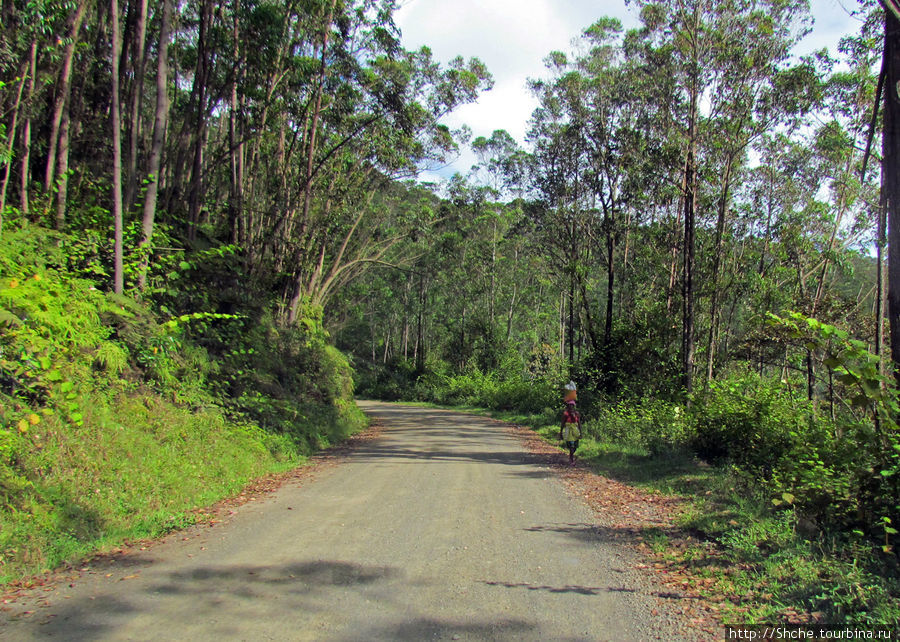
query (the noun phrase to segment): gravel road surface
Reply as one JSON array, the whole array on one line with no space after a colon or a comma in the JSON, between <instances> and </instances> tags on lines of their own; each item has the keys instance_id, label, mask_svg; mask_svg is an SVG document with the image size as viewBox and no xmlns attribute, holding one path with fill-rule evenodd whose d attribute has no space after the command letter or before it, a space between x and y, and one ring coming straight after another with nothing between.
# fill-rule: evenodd
<instances>
[{"instance_id":1,"label":"gravel road surface","mask_svg":"<svg viewBox=\"0 0 900 642\"><path fill-rule=\"evenodd\" d=\"M497 421L446 411L360 401L360 406L384 427L380 435L354 449L338 465L321 468L311 480L289 482L274 493L241 506L221 524L196 526L70 582L37 590L11 604L0 617L0 638L12 640L605 640L691 640L634 566L631 554L604 537L589 509L566 491L546 462L531 454Z\"/></svg>"}]
</instances>

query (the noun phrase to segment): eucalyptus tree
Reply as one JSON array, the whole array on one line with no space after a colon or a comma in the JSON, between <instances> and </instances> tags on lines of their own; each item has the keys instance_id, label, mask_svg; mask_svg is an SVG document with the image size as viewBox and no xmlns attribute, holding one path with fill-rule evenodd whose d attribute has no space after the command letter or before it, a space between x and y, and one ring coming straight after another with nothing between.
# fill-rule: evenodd
<instances>
[{"instance_id":1,"label":"eucalyptus tree","mask_svg":"<svg viewBox=\"0 0 900 642\"><path fill-rule=\"evenodd\" d=\"M160 181L160 173L170 106L168 93L169 77L168 48L171 35L171 26L173 4L172 0L163 0L163 6L161 11L157 55L156 90L154 120L146 176L146 188L143 205L141 246L138 252L142 254L138 285L141 290L146 286L147 270L156 217L156 210Z\"/></svg>"},{"instance_id":2,"label":"eucalyptus tree","mask_svg":"<svg viewBox=\"0 0 900 642\"><path fill-rule=\"evenodd\" d=\"M33 2L4 5L3 18L0 28L0 65L7 83L2 94L3 113L11 115L6 130L8 146L4 175L0 187L0 211L5 207L7 191L14 163L18 165L18 182L19 210L29 216L31 208L29 192L32 180L32 148L36 126L42 115L40 109L47 87L46 77L57 71L55 63L64 40L57 35L65 32L65 25L73 4L70 0L42 0Z\"/></svg>"},{"instance_id":3,"label":"eucalyptus tree","mask_svg":"<svg viewBox=\"0 0 900 642\"><path fill-rule=\"evenodd\" d=\"M369 264L386 261L389 251L403 239L408 229L403 221L394 221L386 228L376 213L358 204L365 199L347 199L343 208L331 197L332 189L342 189L352 174L370 178L412 176L424 164L442 157L455 146L451 132L438 121L450 110L474 98L489 82L487 71L478 60L467 62L457 57L445 71L432 60L430 51L408 52L401 50L395 40L387 40L388 50L373 50L370 64L359 68L347 57L353 73L330 94L336 97L329 107L328 120L324 122L320 146L308 151L301 181L304 191L300 220L294 226L294 283L289 305L289 320L295 319L301 300L316 306L321 305L330 285L340 278L348 278ZM316 180L324 187L313 202L311 187ZM372 184L364 180L359 186L360 193L367 193ZM332 215L338 216L338 228L332 224ZM305 248L316 246L316 257ZM386 37L379 28L377 32L383 41ZM379 44L373 40L370 44L373 48Z\"/></svg>"},{"instance_id":4,"label":"eucalyptus tree","mask_svg":"<svg viewBox=\"0 0 900 642\"><path fill-rule=\"evenodd\" d=\"M112 44L110 55L111 61L111 108L110 121L112 133L113 149L112 175L113 205L112 211L114 228L114 292L121 295L124 290L124 268L123 263L124 255L123 238L124 232L121 175L121 127L120 104L119 61L121 47L118 0L111 0L110 11L111 36Z\"/></svg>"},{"instance_id":5,"label":"eucalyptus tree","mask_svg":"<svg viewBox=\"0 0 900 642\"><path fill-rule=\"evenodd\" d=\"M656 182L653 169L661 159L655 110L647 104L650 79L656 80L655 74L648 75L640 60L631 57L621 40L622 28L618 20L606 18L598 21L583 32L581 44L584 50L575 61L575 67L587 78L586 93L589 157L590 161L585 178L590 188L591 201L598 204L602 217L598 229L605 238L603 259L606 271L606 290L605 323L602 346L604 351L609 349L612 336L616 279L618 268L617 246L624 239L621 267L623 274L627 271L629 258L629 234L643 193L652 191Z\"/></svg>"},{"instance_id":6,"label":"eucalyptus tree","mask_svg":"<svg viewBox=\"0 0 900 642\"><path fill-rule=\"evenodd\" d=\"M884 39L883 54L884 85L887 89L884 93L882 150L883 164L883 185L884 199L887 215L887 232L889 253L888 272L888 315L890 323L890 344L895 376L900 380L900 252L890 250L900 247L900 84L900 9L900 5L894 0L883 0L884 14Z\"/></svg>"},{"instance_id":7,"label":"eucalyptus tree","mask_svg":"<svg viewBox=\"0 0 900 642\"><path fill-rule=\"evenodd\" d=\"M725 7L713 33L717 55L708 97L709 112L705 126L716 133L709 135L710 156L720 169L721 180L718 190L712 272L709 279L710 313L706 359L706 381L712 379L719 334L721 293L720 282L733 188L746 158L746 150L758 137L780 126L789 126L812 107L818 91L815 73L808 62L790 67L791 49L808 30L808 9L806 0L769 3L737 2ZM757 35L751 39L745 38L748 30Z\"/></svg>"},{"instance_id":8,"label":"eucalyptus tree","mask_svg":"<svg viewBox=\"0 0 900 642\"><path fill-rule=\"evenodd\" d=\"M538 206L530 210L536 238L550 258L551 269L560 281L562 297L567 313L565 346L570 364L575 362L576 330L580 316L578 308L585 313L584 320L585 330L593 348L598 350L600 343L596 330L585 281L588 277L600 220L591 200L592 186L586 176L591 165L589 134L589 108L586 102L587 77L561 52L551 52L545 62L551 78L531 81L531 88L541 103L533 114L528 136L533 145L532 166L529 175L532 193L537 197Z\"/></svg>"},{"instance_id":9,"label":"eucalyptus tree","mask_svg":"<svg viewBox=\"0 0 900 642\"><path fill-rule=\"evenodd\" d=\"M82 24L88 7L87 0L80 0L66 22L68 31L63 57L63 62L55 88L49 138L47 148L47 157L44 174L44 191L48 194L57 180L56 228L62 229L65 219L65 209L68 175L68 146L70 118L69 119L72 69L74 65L75 49L80 37Z\"/></svg>"},{"instance_id":10,"label":"eucalyptus tree","mask_svg":"<svg viewBox=\"0 0 900 642\"><path fill-rule=\"evenodd\" d=\"M722 176L728 178L719 189L718 239L724 238L724 219L735 166L743 159L743 151L759 127L754 121L761 106L768 108L764 97L780 62L784 60L797 36L795 23L801 22L808 8L808 1L756 0L677 0L665 3L649 0L631 0L640 8L643 28L657 54L666 57L677 88L677 99L672 104L672 120L678 130L681 147L681 197L683 216L682 261L682 372L686 392L692 391L695 363L696 305L696 236L701 172L707 171L700 165L708 161L712 119L724 116L729 124ZM746 33L754 33L754 38L747 40ZM712 323L712 340L715 336L715 323ZM720 243L716 241L716 253L720 253Z\"/></svg>"},{"instance_id":11,"label":"eucalyptus tree","mask_svg":"<svg viewBox=\"0 0 900 642\"><path fill-rule=\"evenodd\" d=\"M585 29L571 57L555 52L547 60L554 77L532 83L542 102L534 116L531 136L536 149L533 189L545 204L537 227L569 286L569 356L572 360L574 345L574 300L579 299L585 333L595 354L605 355L611 343L615 315L616 277L627 274L630 253L629 236L645 192L653 192L662 174L658 166L663 157L664 127L652 99L663 95L666 83L656 83L664 76L654 63L647 63L641 34L629 33L623 38L623 28L617 19L604 18ZM606 317L601 332L593 302L602 289ZM605 284L601 288L592 277L600 267L605 273Z\"/></svg>"},{"instance_id":12,"label":"eucalyptus tree","mask_svg":"<svg viewBox=\"0 0 900 642\"><path fill-rule=\"evenodd\" d=\"M488 302L488 326L493 333L495 327L495 319L498 261L503 258L498 256L498 247L513 221L509 215L511 211L498 201L505 200L510 196L511 176L514 160L521 150L510 134L504 130L495 130L490 137L479 137L472 141L471 146L480 162L471 169L472 179L486 186L485 201L482 216L491 230L490 247ZM512 312L516 295L515 285L512 292L507 325L506 340L509 341ZM515 260L518 261L518 248L515 248Z\"/></svg>"}]
</instances>

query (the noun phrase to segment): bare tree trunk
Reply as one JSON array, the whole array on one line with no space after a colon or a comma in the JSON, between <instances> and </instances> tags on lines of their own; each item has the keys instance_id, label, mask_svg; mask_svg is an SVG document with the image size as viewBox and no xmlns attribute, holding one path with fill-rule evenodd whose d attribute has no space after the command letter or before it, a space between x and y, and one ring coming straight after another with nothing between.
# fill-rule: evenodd
<instances>
[{"instance_id":1,"label":"bare tree trunk","mask_svg":"<svg viewBox=\"0 0 900 642\"><path fill-rule=\"evenodd\" d=\"M393 316L391 317L386 325L385 332L385 341L383 353L382 358L382 363L383 365L387 363L390 352L392 330Z\"/></svg>"},{"instance_id":2,"label":"bare tree trunk","mask_svg":"<svg viewBox=\"0 0 900 642\"><path fill-rule=\"evenodd\" d=\"M696 183L695 170L695 136L694 117L696 113L696 95L692 94L691 105L691 120L689 128L689 146L685 169L685 186L686 184L684 219L683 260L684 264L682 285L683 299L682 358L682 373L685 390L689 395L693 388L694 346L694 310L693 273L695 248L694 239L694 200Z\"/></svg>"},{"instance_id":3,"label":"bare tree trunk","mask_svg":"<svg viewBox=\"0 0 900 642\"><path fill-rule=\"evenodd\" d=\"M196 237L196 230L200 222L200 209L201 211L204 149L207 131L206 104L208 99L207 93L211 62L208 50L208 36L211 25L213 5L211 0L204 0L201 9L201 17L198 37L196 74L197 88L197 94L195 124L195 138L193 152L191 179L189 186L188 203L188 218L189 222L188 237L193 241Z\"/></svg>"},{"instance_id":4,"label":"bare tree trunk","mask_svg":"<svg viewBox=\"0 0 900 642\"><path fill-rule=\"evenodd\" d=\"M63 56L63 64L56 93L49 141L44 183L44 193L49 192L53 184L54 172L57 168L57 162L56 157L58 140L61 135L61 127L64 109L69 100L71 81L71 73L76 46L87 3L86 0L79 0L76 10L70 17L70 39L65 48ZM58 217L56 227L60 227Z\"/></svg>"},{"instance_id":5,"label":"bare tree trunk","mask_svg":"<svg viewBox=\"0 0 900 642\"><path fill-rule=\"evenodd\" d=\"M614 298L615 291L614 287L615 283L615 267L614 263L616 242L615 233L615 217L613 213L609 218L606 243L607 263L607 290L606 313L603 347L604 351L608 350L610 346L612 338L612 329Z\"/></svg>"},{"instance_id":6,"label":"bare tree trunk","mask_svg":"<svg viewBox=\"0 0 900 642\"><path fill-rule=\"evenodd\" d=\"M622 266L621 273L619 277L620 282L624 284L628 277L628 273L630 254L630 229L632 221L632 215L631 208L625 208L624 232L624 237L622 255ZM624 311L632 308L629 288L620 286L618 295L620 314L624 314Z\"/></svg>"},{"instance_id":7,"label":"bare tree trunk","mask_svg":"<svg viewBox=\"0 0 900 642\"><path fill-rule=\"evenodd\" d=\"M57 164L56 222L56 229L60 230L64 229L67 207L68 175L69 145L70 119L71 100L67 100L64 106L58 136L58 142L59 150Z\"/></svg>"},{"instance_id":8,"label":"bare tree trunk","mask_svg":"<svg viewBox=\"0 0 900 642\"><path fill-rule=\"evenodd\" d=\"M28 189L30 181L31 119L31 109L33 108L36 70L37 40L32 40L29 56L29 68L26 98L25 103L25 119L23 124L21 169L20 180L20 208L23 216L29 216L29 204Z\"/></svg>"},{"instance_id":9,"label":"bare tree trunk","mask_svg":"<svg viewBox=\"0 0 900 642\"><path fill-rule=\"evenodd\" d=\"M238 123L240 116L239 102L237 92L237 85L244 66L239 64L241 70L240 75L236 70L232 79L229 121L229 142L231 170L231 193L228 207L231 238L231 242L235 244L241 242L242 236L240 226L243 216L243 157L244 153L243 132ZM233 44L232 56L238 66L240 36L238 16L238 2L235 0L233 8L233 26L232 30Z\"/></svg>"},{"instance_id":10,"label":"bare tree trunk","mask_svg":"<svg viewBox=\"0 0 900 642\"><path fill-rule=\"evenodd\" d=\"M883 158L883 188L886 207L888 242L888 310L890 326L890 343L894 374L900 381L900 19L890 11L885 11L884 56L886 60L886 72L883 120L882 154Z\"/></svg>"},{"instance_id":11,"label":"bare tree trunk","mask_svg":"<svg viewBox=\"0 0 900 642\"><path fill-rule=\"evenodd\" d=\"M376 338L375 315L374 299L371 299L369 308L370 310L370 323L371 361L373 365L376 361Z\"/></svg>"},{"instance_id":12,"label":"bare tree trunk","mask_svg":"<svg viewBox=\"0 0 900 642\"><path fill-rule=\"evenodd\" d=\"M150 247L154 230L157 199L159 190L160 168L169 110L168 91L168 50L171 27L172 0L164 0L162 10L156 81L156 107L150 154L148 162L148 181L143 208L141 249L142 264L139 276L139 287L142 291L146 286Z\"/></svg>"},{"instance_id":13,"label":"bare tree trunk","mask_svg":"<svg viewBox=\"0 0 900 642\"><path fill-rule=\"evenodd\" d=\"M696 159L698 132L697 126L699 106L700 83L699 56L700 20L701 2L694 5L691 47L692 55L688 89L690 106L688 115L687 150L684 174L684 237L683 312L682 345L682 366L685 391L690 394L693 388L694 350L694 299L693 278L695 251L695 209L697 161Z\"/></svg>"},{"instance_id":14,"label":"bare tree trunk","mask_svg":"<svg viewBox=\"0 0 900 642\"><path fill-rule=\"evenodd\" d=\"M506 333L506 342L509 343L511 336L511 332L518 292L518 279L513 278L513 290L510 302L507 316ZM513 273L517 273L518 263L518 255L519 257L518 247L516 247L514 254L514 264Z\"/></svg>"},{"instance_id":15,"label":"bare tree trunk","mask_svg":"<svg viewBox=\"0 0 900 642\"><path fill-rule=\"evenodd\" d=\"M497 236L497 223L495 217L493 221L492 234L491 257L491 265L489 301L489 326L492 333L494 328L495 306L495 293L496 271L496 258Z\"/></svg>"},{"instance_id":16,"label":"bare tree trunk","mask_svg":"<svg viewBox=\"0 0 900 642\"><path fill-rule=\"evenodd\" d=\"M113 142L113 208L114 230L114 293L119 294L124 293L123 250L123 218L121 172L121 134L120 127L121 121L119 99L119 57L120 53L118 0L111 0L111 13L112 45L111 60L112 96L111 123Z\"/></svg>"},{"instance_id":17,"label":"bare tree trunk","mask_svg":"<svg viewBox=\"0 0 900 642\"><path fill-rule=\"evenodd\" d=\"M309 220L309 216L312 199L313 175L316 147L316 138L319 119L321 115L324 83L327 68L326 61L327 49L336 0L332 0L328 12L323 28L321 57L318 75L316 93L307 142L306 172L304 183L304 196L300 232L298 236L302 239L305 235ZM303 292L302 283L302 274L298 272L293 295L289 307L288 323L293 323L296 319Z\"/></svg>"},{"instance_id":18,"label":"bare tree trunk","mask_svg":"<svg viewBox=\"0 0 900 642\"><path fill-rule=\"evenodd\" d=\"M148 0L139 0L139 4L136 28L137 36L134 42L133 56L134 76L134 86L131 96L129 127L129 146L126 173L127 179L124 201L124 209L129 212L134 204L137 188L137 166L138 144L141 132L140 121L140 105L143 94L143 89L145 70L145 54L146 28L148 8Z\"/></svg>"},{"instance_id":19,"label":"bare tree trunk","mask_svg":"<svg viewBox=\"0 0 900 642\"><path fill-rule=\"evenodd\" d=\"M719 279L724 241L724 234L733 165L730 155L727 160L718 210L712 275L711 279L710 324L708 339L708 346L706 370L706 387L712 379L718 335L719 313Z\"/></svg>"},{"instance_id":20,"label":"bare tree trunk","mask_svg":"<svg viewBox=\"0 0 900 642\"><path fill-rule=\"evenodd\" d=\"M566 342L565 337L566 321L565 308L566 294L564 290L560 294L560 300L558 308L559 336L559 354L561 358L565 358L565 350Z\"/></svg>"},{"instance_id":21,"label":"bare tree trunk","mask_svg":"<svg viewBox=\"0 0 900 642\"><path fill-rule=\"evenodd\" d=\"M875 353L879 358L879 372L885 375L884 342L885 298L885 289L884 285L885 269L883 254L886 242L885 217L885 190L882 186L878 211L876 251L877 257L875 316L876 327L875 344Z\"/></svg>"},{"instance_id":22,"label":"bare tree trunk","mask_svg":"<svg viewBox=\"0 0 900 642\"><path fill-rule=\"evenodd\" d=\"M671 257L667 292L666 309L667 313L671 313L675 296L675 290L678 273L678 260L679 232L682 228L683 196L685 190L683 181L685 177L682 177L682 197L679 201L676 211L675 223L672 234L673 237L671 249Z\"/></svg>"},{"instance_id":23,"label":"bare tree trunk","mask_svg":"<svg viewBox=\"0 0 900 642\"><path fill-rule=\"evenodd\" d=\"M570 274L570 286L568 296L568 343L569 359L570 369L575 360L574 354L575 344L574 336L575 332L575 319L574 310L575 288L575 278L574 274Z\"/></svg>"},{"instance_id":24,"label":"bare tree trunk","mask_svg":"<svg viewBox=\"0 0 900 642\"><path fill-rule=\"evenodd\" d=\"M424 370L425 356L425 310L427 298L424 275L420 273L419 280L419 306L417 322L417 332L415 353L416 369L420 372Z\"/></svg>"},{"instance_id":25,"label":"bare tree trunk","mask_svg":"<svg viewBox=\"0 0 900 642\"><path fill-rule=\"evenodd\" d=\"M758 273L760 276L764 276L765 270L765 261L768 254L770 242L773 213L773 206L772 183L774 179L770 174L771 170L767 168L767 185L769 190L767 205L767 209L766 230L764 236L764 243L760 258Z\"/></svg>"},{"instance_id":26,"label":"bare tree trunk","mask_svg":"<svg viewBox=\"0 0 900 642\"><path fill-rule=\"evenodd\" d=\"M409 335L409 296L411 285L409 275L407 275L404 287L404 291L403 308L404 312L403 316L402 337L402 351L404 359L408 359Z\"/></svg>"}]
</instances>

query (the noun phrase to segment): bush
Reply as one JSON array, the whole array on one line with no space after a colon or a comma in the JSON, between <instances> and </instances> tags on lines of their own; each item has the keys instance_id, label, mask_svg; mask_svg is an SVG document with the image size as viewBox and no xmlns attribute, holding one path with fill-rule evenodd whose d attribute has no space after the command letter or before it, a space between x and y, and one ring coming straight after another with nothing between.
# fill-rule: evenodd
<instances>
[{"instance_id":1,"label":"bush","mask_svg":"<svg viewBox=\"0 0 900 642\"><path fill-rule=\"evenodd\" d=\"M549 406L559 405L560 389L543 379L524 380L517 374L517 365L511 358L504 361L499 372L485 373L475 366L471 366L462 373L451 374L449 364L443 361L429 361L426 365L424 372L417 371L413 362L405 359L398 359L383 365L372 365L357 370L357 388L362 395L389 401L401 400L429 402L444 405L464 405L496 410L515 410L526 413L537 413ZM519 362L519 373L522 366Z\"/></svg>"},{"instance_id":2,"label":"bush","mask_svg":"<svg viewBox=\"0 0 900 642\"><path fill-rule=\"evenodd\" d=\"M809 423L813 413L806 403L792 398L783 388L779 381L762 378L750 372L723 380L711 382L707 391L698 393L694 398L691 410L691 420L694 425L693 447L698 456L712 463L731 462L766 478L793 452L800 441L809 438L808 432L820 432L814 423Z\"/></svg>"},{"instance_id":3,"label":"bush","mask_svg":"<svg viewBox=\"0 0 900 642\"><path fill-rule=\"evenodd\" d=\"M682 450L690 444L693 430L688 416L681 406L667 401L647 398L642 400L622 401L616 404L606 405L594 402L594 416L586 422L586 434L600 441L607 441L638 449L651 454L656 454Z\"/></svg>"}]
</instances>

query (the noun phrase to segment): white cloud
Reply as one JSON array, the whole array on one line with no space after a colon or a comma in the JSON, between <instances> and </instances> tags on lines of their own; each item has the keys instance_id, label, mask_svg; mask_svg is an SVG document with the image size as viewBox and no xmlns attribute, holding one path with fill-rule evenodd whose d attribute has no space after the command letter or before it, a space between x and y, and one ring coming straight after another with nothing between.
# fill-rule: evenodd
<instances>
[{"instance_id":1,"label":"white cloud","mask_svg":"<svg viewBox=\"0 0 900 642\"><path fill-rule=\"evenodd\" d=\"M541 77L544 73L543 59L553 50L569 51L573 40L588 26L603 16L618 17L626 28L636 26L638 22L634 9L625 6L624 0L598 2L592 0L467 0L407 0L395 14L395 19L402 32L404 46L412 50L427 44L437 61L445 63L457 55L480 58L495 78L495 86L475 103L461 107L445 120L453 129L465 124L471 128L473 136L489 136L495 129L505 129L522 144L530 116L537 103L527 89L527 79ZM815 20L814 30L797 48L802 54L825 46L835 52L840 37L858 30L860 22L850 17L849 12L857 7L857 0L811 0L811 10ZM464 174L475 160L470 151L464 149L459 159L436 172L447 177L458 171Z\"/></svg>"},{"instance_id":2,"label":"white cloud","mask_svg":"<svg viewBox=\"0 0 900 642\"><path fill-rule=\"evenodd\" d=\"M859 8L858 0L811 0L810 8L814 23L812 32L801 41L796 49L797 53L805 54L824 48L829 49L832 54L836 54L838 43L841 37L858 33L862 24L860 18L852 16L851 12Z\"/></svg>"}]
</instances>

